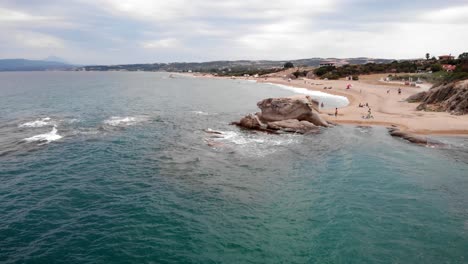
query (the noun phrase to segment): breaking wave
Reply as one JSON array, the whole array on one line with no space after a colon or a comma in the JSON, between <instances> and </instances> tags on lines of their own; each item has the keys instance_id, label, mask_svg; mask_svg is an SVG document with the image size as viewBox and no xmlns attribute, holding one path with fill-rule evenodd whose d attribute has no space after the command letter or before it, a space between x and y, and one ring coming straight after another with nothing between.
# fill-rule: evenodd
<instances>
[{"instance_id":1,"label":"breaking wave","mask_svg":"<svg viewBox=\"0 0 468 264\"><path fill-rule=\"evenodd\" d=\"M56 124L51 120L50 116L33 121L24 123L18 126L21 128L28 127L34 127L34 128L47 126Z\"/></svg>"},{"instance_id":2,"label":"breaking wave","mask_svg":"<svg viewBox=\"0 0 468 264\"><path fill-rule=\"evenodd\" d=\"M23 139L27 142L39 142L50 143L50 142L58 140L62 138L62 136L58 134L58 131L55 125L52 130L48 133L41 134L37 135L27 138Z\"/></svg>"},{"instance_id":3,"label":"breaking wave","mask_svg":"<svg viewBox=\"0 0 468 264\"><path fill-rule=\"evenodd\" d=\"M128 126L133 125L146 120L146 118L142 117L126 117L114 116L102 122L105 124L111 126Z\"/></svg>"}]
</instances>

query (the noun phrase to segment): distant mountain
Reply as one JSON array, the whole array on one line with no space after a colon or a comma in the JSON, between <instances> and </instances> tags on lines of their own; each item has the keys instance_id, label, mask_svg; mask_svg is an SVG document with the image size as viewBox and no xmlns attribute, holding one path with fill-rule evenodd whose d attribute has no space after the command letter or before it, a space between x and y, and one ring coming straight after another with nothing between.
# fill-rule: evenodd
<instances>
[{"instance_id":1,"label":"distant mountain","mask_svg":"<svg viewBox=\"0 0 468 264\"><path fill-rule=\"evenodd\" d=\"M69 64L65 59L52 55L51 55L44 59L45 61L60 62L65 64Z\"/></svg>"},{"instance_id":2,"label":"distant mountain","mask_svg":"<svg viewBox=\"0 0 468 264\"><path fill-rule=\"evenodd\" d=\"M70 70L75 67L72 65L61 62L41 60L37 60L15 59L0 59L0 71L37 71L60 70Z\"/></svg>"}]
</instances>

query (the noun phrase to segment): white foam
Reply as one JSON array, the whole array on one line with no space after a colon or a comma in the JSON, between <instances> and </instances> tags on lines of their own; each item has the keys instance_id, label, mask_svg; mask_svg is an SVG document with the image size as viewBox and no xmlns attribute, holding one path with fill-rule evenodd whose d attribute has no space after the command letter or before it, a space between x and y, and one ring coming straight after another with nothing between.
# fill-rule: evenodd
<instances>
[{"instance_id":1,"label":"white foam","mask_svg":"<svg viewBox=\"0 0 468 264\"><path fill-rule=\"evenodd\" d=\"M43 134L36 135L28 138L23 139L27 142L41 142L50 143L50 142L58 140L62 138L62 136L58 134L58 132L56 126L54 126L51 132Z\"/></svg>"},{"instance_id":2,"label":"white foam","mask_svg":"<svg viewBox=\"0 0 468 264\"><path fill-rule=\"evenodd\" d=\"M280 149L274 147L276 146L284 146L296 143L298 143L301 137L296 135L271 135L263 133L254 134L232 131L216 131L222 133L211 138L212 141L234 146L237 151L241 154L247 156L263 156L274 153Z\"/></svg>"},{"instance_id":3,"label":"white foam","mask_svg":"<svg viewBox=\"0 0 468 264\"><path fill-rule=\"evenodd\" d=\"M325 106L328 108L335 107L343 107L347 106L350 103L347 97L334 95L318 91L313 91L303 88L299 88L280 84L270 83L266 83L268 84L279 87L279 88L290 91L300 94L308 95L317 100L320 102L325 102Z\"/></svg>"},{"instance_id":4,"label":"white foam","mask_svg":"<svg viewBox=\"0 0 468 264\"><path fill-rule=\"evenodd\" d=\"M141 122L145 120L145 118L141 117L126 117L114 116L102 122L104 123L104 124L112 126L126 126L133 125L137 123Z\"/></svg>"},{"instance_id":5,"label":"white foam","mask_svg":"<svg viewBox=\"0 0 468 264\"><path fill-rule=\"evenodd\" d=\"M192 111L190 112L198 115L213 115L211 114L206 112L200 111Z\"/></svg>"},{"instance_id":6,"label":"white foam","mask_svg":"<svg viewBox=\"0 0 468 264\"><path fill-rule=\"evenodd\" d=\"M50 117L46 117L33 121L24 123L18 126L22 128L25 127L42 127L50 125L54 125L54 122L51 122L51 118Z\"/></svg>"}]
</instances>

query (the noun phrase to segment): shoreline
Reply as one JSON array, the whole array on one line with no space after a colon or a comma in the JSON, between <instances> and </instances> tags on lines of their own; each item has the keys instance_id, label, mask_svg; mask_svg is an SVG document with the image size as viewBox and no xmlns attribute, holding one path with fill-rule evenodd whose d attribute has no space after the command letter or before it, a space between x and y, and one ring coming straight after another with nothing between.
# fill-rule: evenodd
<instances>
[{"instance_id":1,"label":"shoreline","mask_svg":"<svg viewBox=\"0 0 468 264\"><path fill-rule=\"evenodd\" d=\"M258 83L268 83L288 86L295 88L304 88L311 91L316 91L333 95L346 97L350 103L346 106L338 108L338 116L334 117L334 109L320 109L319 114L326 120L332 123L365 126L373 126L396 127L402 131L419 135L450 136L468 136L468 115L460 116L452 115L446 112L433 112L417 111L416 108L420 103L410 103L405 101L409 96L425 90L424 88L411 87L392 83L388 85L384 82L379 82L379 76L373 75L363 75L360 81L336 80L297 79L289 81L281 77L254 78L236 77L235 80L252 80ZM368 107L359 107L359 103L363 104L368 103L372 113L373 119L364 119L368 112ZM211 75L199 76L195 74L191 74L191 76L203 78L209 78L232 79L227 77L218 77ZM353 86L349 89L345 89L348 84ZM324 86L334 88L324 90ZM398 89L401 89L401 94L398 94Z\"/></svg>"}]
</instances>

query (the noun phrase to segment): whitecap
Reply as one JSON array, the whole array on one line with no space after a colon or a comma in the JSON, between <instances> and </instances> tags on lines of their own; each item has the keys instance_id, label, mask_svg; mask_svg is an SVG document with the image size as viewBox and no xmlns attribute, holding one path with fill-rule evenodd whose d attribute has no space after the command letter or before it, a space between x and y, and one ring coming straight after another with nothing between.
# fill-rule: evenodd
<instances>
[{"instance_id":1,"label":"whitecap","mask_svg":"<svg viewBox=\"0 0 468 264\"><path fill-rule=\"evenodd\" d=\"M34 128L38 127L42 127L50 125L54 125L54 122L52 122L50 117L46 117L33 121L24 123L18 126L21 128L26 127L34 127Z\"/></svg>"},{"instance_id":2,"label":"whitecap","mask_svg":"<svg viewBox=\"0 0 468 264\"><path fill-rule=\"evenodd\" d=\"M58 140L62 138L62 136L58 134L58 130L57 130L56 126L54 126L51 132L43 134L36 135L28 138L23 139L27 142L41 142L50 143L50 142Z\"/></svg>"},{"instance_id":3,"label":"whitecap","mask_svg":"<svg viewBox=\"0 0 468 264\"><path fill-rule=\"evenodd\" d=\"M111 126L126 126L133 125L146 120L144 117L134 117L128 116L126 117L114 116L102 122L105 124Z\"/></svg>"},{"instance_id":4,"label":"whitecap","mask_svg":"<svg viewBox=\"0 0 468 264\"><path fill-rule=\"evenodd\" d=\"M191 113L199 115L213 115L211 114L206 112L200 111L191 111Z\"/></svg>"},{"instance_id":5,"label":"whitecap","mask_svg":"<svg viewBox=\"0 0 468 264\"><path fill-rule=\"evenodd\" d=\"M227 146L234 147L238 153L247 156L263 156L274 153L279 150L277 147L298 143L301 137L296 135L272 135L261 133L256 134L231 131L216 131L218 134L214 137L212 136L209 140L213 146L217 146L217 143Z\"/></svg>"}]
</instances>

